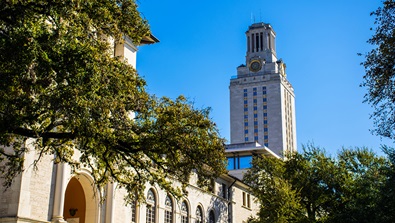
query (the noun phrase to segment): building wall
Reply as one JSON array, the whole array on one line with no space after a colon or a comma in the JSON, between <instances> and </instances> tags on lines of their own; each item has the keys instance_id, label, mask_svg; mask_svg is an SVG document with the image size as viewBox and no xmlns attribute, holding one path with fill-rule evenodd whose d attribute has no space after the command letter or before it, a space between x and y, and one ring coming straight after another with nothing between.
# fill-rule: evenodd
<instances>
[{"instance_id":1,"label":"building wall","mask_svg":"<svg viewBox=\"0 0 395 223\"><path fill-rule=\"evenodd\" d=\"M47 155L42 156L40 161L34 166L33 162L40 156L34 150L31 144L33 140L29 140L26 144L30 151L24 154L24 165L25 169L22 174L16 177L11 187L6 190L3 186L3 179L0 179L0 216L5 217L14 217L18 216L23 223L24 220L34 219L42 221L46 221L49 217L49 214L51 210L51 204L53 200L53 187L54 181L52 157ZM35 171L36 168L41 171Z\"/></svg>"}]
</instances>

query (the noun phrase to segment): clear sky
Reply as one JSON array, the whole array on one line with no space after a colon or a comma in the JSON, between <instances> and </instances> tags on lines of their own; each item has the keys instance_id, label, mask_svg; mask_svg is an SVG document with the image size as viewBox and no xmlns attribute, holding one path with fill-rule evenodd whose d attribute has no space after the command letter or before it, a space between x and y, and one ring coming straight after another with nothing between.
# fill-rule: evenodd
<instances>
[{"instance_id":1,"label":"clear sky","mask_svg":"<svg viewBox=\"0 0 395 223\"><path fill-rule=\"evenodd\" d=\"M369 130L373 128L373 121L369 119L372 109L362 100L366 90L360 86L365 69L359 64L365 59L356 54L368 52L371 46L365 42L374 34L369 28L373 26L374 18L369 14L381 5L381 0L355 0L305 1L285 0L281 1L249 0L202 0L198 1L164 0L138 0L139 10L149 22L153 34L159 39L160 43L141 47L137 59L137 70L146 79L148 92L158 95L174 98L181 94L192 100L197 108L212 107L211 116L219 128L221 136L229 140L229 85L231 76L236 75L236 67L245 63L246 45L245 32L252 23L257 22L270 23L277 34L276 40L277 56L287 64L287 78L294 87L296 98L296 118L298 147L311 142L326 149L329 153L334 153L343 147L368 147L380 153L380 144L394 145L388 140L382 140L377 136L372 135Z\"/></svg>"}]
</instances>

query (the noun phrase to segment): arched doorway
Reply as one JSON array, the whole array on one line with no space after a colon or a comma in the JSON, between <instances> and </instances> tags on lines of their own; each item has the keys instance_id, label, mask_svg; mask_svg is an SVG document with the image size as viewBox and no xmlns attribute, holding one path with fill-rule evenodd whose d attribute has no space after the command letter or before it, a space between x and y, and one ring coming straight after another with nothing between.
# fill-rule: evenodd
<instances>
[{"instance_id":1,"label":"arched doorway","mask_svg":"<svg viewBox=\"0 0 395 223\"><path fill-rule=\"evenodd\" d=\"M80 170L77 175L71 178L67 186L65 194L65 198L63 214L64 219L69 223L99 223L100 219L100 198L97 196L100 196L97 190L93 185L93 180L88 171ZM75 219L72 218L79 218ZM71 215L74 214L74 216Z\"/></svg>"},{"instance_id":2,"label":"arched doorway","mask_svg":"<svg viewBox=\"0 0 395 223\"><path fill-rule=\"evenodd\" d=\"M69 181L69 182L66 189L65 196L65 200L63 214L65 220L71 223L73 222L77 223L85 223L86 203L85 194L82 186L80 182L74 177Z\"/></svg>"}]
</instances>

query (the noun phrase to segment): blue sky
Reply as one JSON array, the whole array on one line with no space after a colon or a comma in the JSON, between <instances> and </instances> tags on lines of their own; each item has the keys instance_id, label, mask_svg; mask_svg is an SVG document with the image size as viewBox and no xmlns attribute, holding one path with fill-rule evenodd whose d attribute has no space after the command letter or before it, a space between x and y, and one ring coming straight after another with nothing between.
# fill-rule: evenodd
<instances>
[{"instance_id":1,"label":"blue sky","mask_svg":"<svg viewBox=\"0 0 395 223\"><path fill-rule=\"evenodd\" d=\"M148 91L159 96L167 96L173 99L182 94L195 103L196 108L212 107L211 116L219 128L221 136L229 140L229 84L231 76L236 75L236 67L245 62L246 45L245 32L253 22L261 22L270 23L276 32L277 57L282 59L287 65L287 77L295 89L296 101L296 119L298 147L311 142L326 149L329 153L334 153L343 147L368 147L380 153L380 144L394 145L388 140L382 140L377 136L372 135L369 130L373 128L373 122L368 116L373 112L369 105L362 102L366 89L359 87L363 79L364 69L360 64L364 58L356 54L368 52L371 46L365 42L374 34L369 28L373 26L374 18L369 14L382 4L380 0L291 1L237 0L215 1L203 0L197 1L165 0L139 0L140 12L149 22L153 34L159 39L160 43L141 47L137 59L137 70L146 79Z\"/></svg>"}]
</instances>

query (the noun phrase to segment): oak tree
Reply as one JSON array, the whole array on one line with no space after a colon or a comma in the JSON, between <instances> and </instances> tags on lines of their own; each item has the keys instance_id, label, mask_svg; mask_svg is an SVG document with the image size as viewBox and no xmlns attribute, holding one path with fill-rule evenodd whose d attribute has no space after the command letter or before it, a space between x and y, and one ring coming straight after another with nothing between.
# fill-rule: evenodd
<instances>
[{"instance_id":1,"label":"oak tree","mask_svg":"<svg viewBox=\"0 0 395 223\"><path fill-rule=\"evenodd\" d=\"M255 221L260 223L273 222L307 222L338 223L345 222L349 223L374 222L389 222L391 215L387 212L394 209L393 200L390 196L386 196L389 187L393 187L393 171L393 167L387 158L377 156L367 149L342 149L335 158L327 155L324 150L308 144L303 149L303 153L290 154L286 159L282 160L275 158L256 156L253 161L253 167L246 175L244 180L251 185L253 193L257 198L261 205L259 214ZM387 202L386 207L382 204L389 200L393 203Z\"/></svg>"},{"instance_id":2,"label":"oak tree","mask_svg":"<svg viewBox=\"0 0 395 223\"><path fill-rule=\"evenodd\" d=\"M125 35L138 46L150 33L147 21L140 16L135 0L56 0L46 1L14 0L0 2L0 145L0 172L5 181L5 185L9 186L15 176L23 171L24 154L33 148L39 159L43 156L53 156L55 164L59 162L70 164L74 171L81 167L89 169L98 188L109 182L117 182L119 186L127 189L131 198L142 191L146 183L156 184L169 192L180 195L192 172L197 174L201 183L206 183L206 179L217 176L225 171L224 142L209 115L210 108L197 109L182 96L174 100L167 98L158 98L146 92L144 79L139 76L134 68L122 58L113 56L113 43L122 43ZM174 187L173 180L180 182L182 187ZM78 159L73 159L73 154L78 154Z\"/></svg>"},{"instance_id":3,"label":"oak tree","mask_svg":"<svg viewBox=\"0 0 395 223\"><path fill-rule=\"evenodd\" d=\"M395 0L385 0L382 7L371 13L371 15L375 16L375 34L367 41L375 47L365 55L365 60L362 64L365 68L364 80L362 86L366 87L368 92L365 95L365 101L372 105L374 111L371 117L373 118L375 126L374 133L384 137L395 139Z\"/></svg>"}]
</instances>

